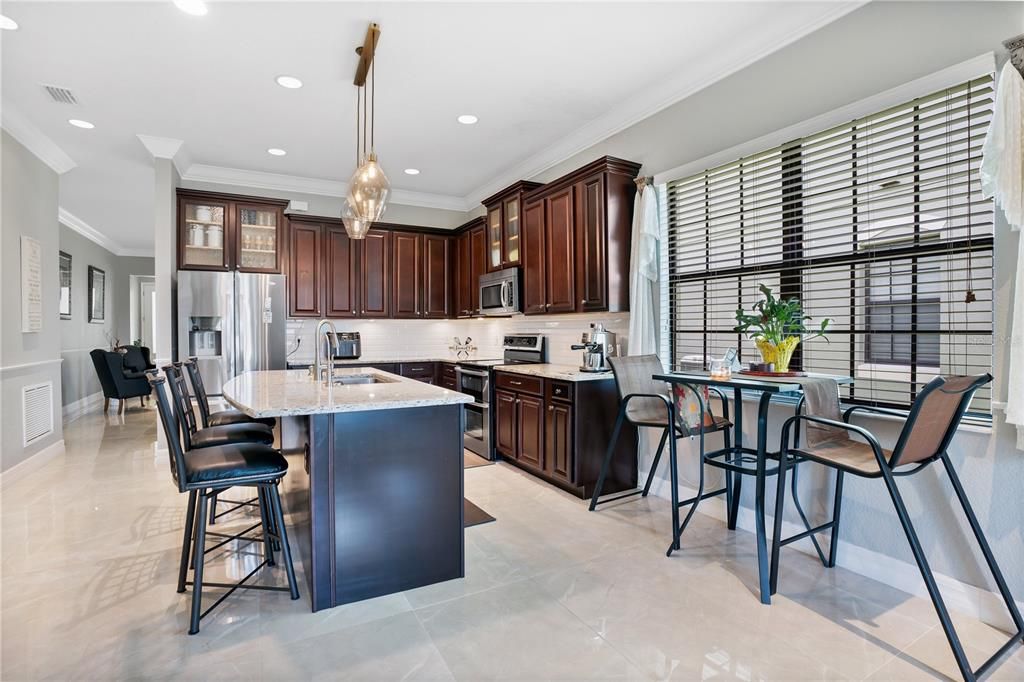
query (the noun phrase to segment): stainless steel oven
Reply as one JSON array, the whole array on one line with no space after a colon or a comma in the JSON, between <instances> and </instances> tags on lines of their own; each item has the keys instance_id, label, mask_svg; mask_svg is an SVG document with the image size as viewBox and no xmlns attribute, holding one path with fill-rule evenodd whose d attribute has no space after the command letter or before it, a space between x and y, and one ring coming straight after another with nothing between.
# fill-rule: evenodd
<instances>
[{"instance_id":1,"label":"stainless steel oven","mask_svg":"<svg viewBox=\"0 0 1024 682\"><path fill-rule=\"evenodd\" d=\"M479 291L480 311L482 315L498 316L515 314L520 312L520 299L519 272L518 268L505 268L507 269L481 275L479 281Z\"/></svg>"},{"instance_id":2,"label":"stainless steel oven","mask_svg":"<svg viewBox=\"0 0 1024 682\"><path fill-rule=\"evenodd\" d=\"M490 458L490 370L457 366L455 370L456 374L458 391L473 397L473 402L465 404L464 447L469 450L485 458Z\"/></svg>"}]
</instances>

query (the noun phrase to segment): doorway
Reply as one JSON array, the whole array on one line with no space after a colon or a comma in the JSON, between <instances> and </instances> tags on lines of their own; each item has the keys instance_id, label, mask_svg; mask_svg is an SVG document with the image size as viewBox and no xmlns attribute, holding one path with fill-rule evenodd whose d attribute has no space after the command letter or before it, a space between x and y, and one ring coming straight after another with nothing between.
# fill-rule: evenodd
<instances>
[{"instance_id":1,"label":"doorway","mask_svg":"<svg viewBox=\"0 0 1024 682\"><path fill-rule=\"evenodd\" d=\"M152 349L155 336L155 276L132 275L132 293L131 332L132 342L138 340L141 345Z\"/></svg>"}]
</instances>

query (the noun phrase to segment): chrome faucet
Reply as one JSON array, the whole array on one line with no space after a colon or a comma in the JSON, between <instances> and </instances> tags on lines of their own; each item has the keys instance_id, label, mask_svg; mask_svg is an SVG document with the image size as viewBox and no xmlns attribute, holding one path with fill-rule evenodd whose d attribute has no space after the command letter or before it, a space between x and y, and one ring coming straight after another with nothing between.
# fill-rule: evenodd
<instances>
[{"instance_id":1,"label":"chrome faucet","mask_svg":"<svg viewBox=\"0 0 1024 682\"><path fill-rule=\"evenodd\" d=\"M333 353L327 349L333 350L337 337L337 331L333 322L327 319L323 319L318 322L314 336L314 348L315 352L313 369L315 380L320 381L324 380L324 373L328 373L328 383L333 382L334 370L334 362ZM329 328L329 332L333 335L329 338L334 340L324 344L320 342L323 328L325 325ZM325 368L321 363L321 354L330 355L326 359L327 365Z\"/></svg>"}]
</instances>

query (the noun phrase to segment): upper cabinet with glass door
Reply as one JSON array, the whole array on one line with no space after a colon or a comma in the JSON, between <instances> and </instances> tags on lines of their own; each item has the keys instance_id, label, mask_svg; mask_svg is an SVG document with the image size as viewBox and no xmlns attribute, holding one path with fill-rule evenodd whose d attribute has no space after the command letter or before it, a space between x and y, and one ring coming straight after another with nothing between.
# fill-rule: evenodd
<instances>
[{"instance_id":1,"label":"upper cabinet with glass door","mask_svg":"<svg viewBox=\"0 0 1024 682\"><path fill-rule=\"evenodd\" d=\"M519 266L522 260L521 213L524 196L541 185L533 182L520 181L483 201L487 209L488 270L492 271L508 267Z\"/></svg>"},{"instance_id":2,"label":"upper cabinet with glass door","mask_svg":"<svg viewBox=\"0 0 1024 682\"><path fill-rule=\"evenodd\" d=\"M285 201L281 200L245 197L182 189L178 191L179 211L179 247L178 268L185 269L280 273L282 264L281 248Z\"/></svg>"}]
</instances>

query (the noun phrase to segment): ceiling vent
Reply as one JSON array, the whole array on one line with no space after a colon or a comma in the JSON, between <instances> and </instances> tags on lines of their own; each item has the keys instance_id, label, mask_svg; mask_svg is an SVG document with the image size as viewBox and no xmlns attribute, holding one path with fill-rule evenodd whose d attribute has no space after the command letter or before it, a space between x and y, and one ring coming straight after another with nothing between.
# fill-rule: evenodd
<instances>
[{"instance_id":1,"label":"ceiling vent","mask_svg":"<svg viewBox=\"0 0 1024 682\"><path fill-rule=\"evenodd\" d=\"M74 105L79 103L75 96L69 89L58 86L50 85L45 85L43 86L53 101L63 104L69 104Z\"/></svg>"}]
</instances>

